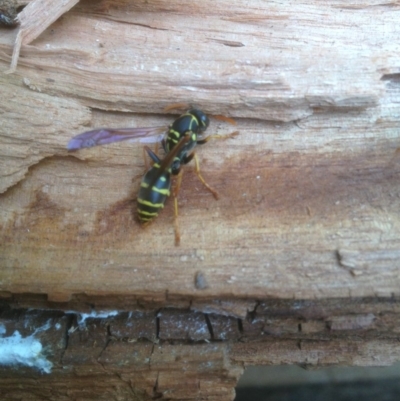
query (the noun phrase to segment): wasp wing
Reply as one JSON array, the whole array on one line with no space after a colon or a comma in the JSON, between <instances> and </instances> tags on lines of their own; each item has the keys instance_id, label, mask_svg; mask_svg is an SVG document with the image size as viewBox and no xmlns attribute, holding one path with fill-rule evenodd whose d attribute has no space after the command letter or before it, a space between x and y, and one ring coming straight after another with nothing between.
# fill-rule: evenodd
<instances>
[{"instance_id":1,"label":"wasp wing","mask_svg":"<svg viewBox=\"0 0 400 401\"><path fill-rule=\"evenodd\" d=\"M70 139L67 145L67 151L73 151L83 148L87 148L122 141L131 140L136 142L149 143L155 143L162 140L167 130L165 126L161 127L128 128L112 129L114 128L102 128L84 132Z\"/></svg>"},{"instance_id":2,"label":"wasp wing","mask_svg":"<svg viewBox=\"0 0 400 401\"><path fill-rule=\"evenodd\" d=\"M190 141L191 137L189 134L185 134L179 141L160 163L160 167L158 169L158 173L154 176L149 184L149 187L152 187L165 172L167 170L170 168L176 157L186 144Z\"/></svg>"}]
</instances>

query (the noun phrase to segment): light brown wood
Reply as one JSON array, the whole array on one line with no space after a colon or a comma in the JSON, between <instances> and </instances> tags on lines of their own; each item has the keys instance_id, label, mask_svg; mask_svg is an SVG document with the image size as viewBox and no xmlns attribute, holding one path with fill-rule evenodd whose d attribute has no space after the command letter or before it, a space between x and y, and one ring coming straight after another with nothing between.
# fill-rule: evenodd
<instances>
[{"instance_id":1,"label":"light brown wood","mask_svg":"<svg viewBox=\"0 0 400 401\"><path fill-rule=\"evenodd\" d=\"M63 14L72 8L79 0L57 0L53 1L49 0L36 0L28 2L27 6L17 15L16 22L19 24L18 31L14 45L10 69L5 72L8 73L14 73L17 66L21 46L30 44L35 39L56 20Z\"/></svg>"},{"instance_id":2,"label":"light brown wood","mask_svg":"<svg viewBox=\"0 0 400 401\"><path fill-rule=\"evenodd\" d=\"M101 294L137 294L165 298L165 293L193 297L276 297L319 298L399 294L399 173L398 86L397 72L399 56L393 48L398 27L398 10L366 1L355 8L337 2L321 4L310 2L281 5L258 1L226 7L225 3L156 2L82 2L61 18L30 45L23 47L16 74L2 78L2 198L2 287L3 291L45 293L56 299L68 299L72 293ZM199 149L203 175L222 197L217 203L195 178L192 165L186 168L179 201L182 244L178 249L174 245L171 202L152 225L142 230L132 215L135 208L134 198L144 168L139 144L117 144L68 154L64 147L71 136L94 126L142 126L168 124L174 116L159 115L163 107L175 101L193 103L209 113L230 115L238 120L239 138L210 143ZM6 30L1 37L1 58L4 71L9 62L15 31ZM194 287L195 272L202 271L209 287L199 290ZM214 121L208 132L230 132L231 126Z\"/></svg>"},{"instance_id":3,"label":"light brown wood","mask_svg":"<svg viewBox=\"0 0 400 401\"><path fill-rule=\"evenodd\" d=\"M400 161L399 54L398 47L400 11L396 2L361 1L354 3L335 1L268 2L184 1L81 1L28 45L23 45L15 74L1 75L0 120L0 289L2 297L12 301L15 294L32 294L13 306L71 308L78 311L87 308L129 310L145 305L150 310L171 306L243 319L263 299L328 300L335 297L342 309L355 298L397 299L400 286ZM207 113L235 117L240 136L224 141L213 141L197 148L203 177L221 196L217 202L197 179L193 163L186 166L179 198L180 248L174 245L173 202L168 202L160 216L149 227L141 228L135 217L135 198L144 169L141 144L121 143L68 153L65 145L73 135L100 126L120 127L169 125L176 115L163 113L164 106L180 102L193 104ZM333 362L336 348L352 356L339 358L342 364L379 363L397 359L398 352L389 353L393 340L379 342L378 336L362 342L359 361L348 339L315 345L327 348L326 364ZM264 344L245 349L237 344L230 360L238 363L305 363L312 354L312 342L309 354L297 351L298 337L273 347L286 352L275 357ZM376 314L368 307L337 315L325 315L322 326L319 320L304 323L305 333L315 333L328 325L332 331L370 327ZM17 29L0 31L0 72L9 68L17 33ZM208 133L228 134L233 126L213 118Z\"/></svg>"}]
</instances>

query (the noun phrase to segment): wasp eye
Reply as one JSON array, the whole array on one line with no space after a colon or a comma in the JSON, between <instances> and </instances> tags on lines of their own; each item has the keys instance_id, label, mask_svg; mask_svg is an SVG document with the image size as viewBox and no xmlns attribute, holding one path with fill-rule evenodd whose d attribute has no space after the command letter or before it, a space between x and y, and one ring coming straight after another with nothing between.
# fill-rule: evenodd
<instances>
[{"instance_id":1,"label":"wasp eye","mask_svg":"<svg viewBox=\"0 0 400 401\"><path fill-rule=\"evenodd\" d=\"M209 119L206 114L202 111L198 109L191 109L188 113L195 117L198 123L198 133L200 133L206 130L209 125L210 122Z\"/></svg>"},{"instance_id":2,"label":"wasp eye","mask_svg":"<svg viewBox=\"0 0 400 401\"><path fill-rule=\"evenodd\" d=\"M203 113L202 120L201 118L202 123L206 129L208 127L210 122L208 117L204 114Z\"/></svg>"},{"instance_id":3,"label":"wasp eye","mask_svg":"<svg viewBox=\"0 0 400 401\"><path fill-rule=\"evenodd\" d=\"M201 125L203 126L203 129L206 129L209 125L210 122L209 119L205 113L200 110L197 110L197 116Z\"/></svg>"}]
</instances>

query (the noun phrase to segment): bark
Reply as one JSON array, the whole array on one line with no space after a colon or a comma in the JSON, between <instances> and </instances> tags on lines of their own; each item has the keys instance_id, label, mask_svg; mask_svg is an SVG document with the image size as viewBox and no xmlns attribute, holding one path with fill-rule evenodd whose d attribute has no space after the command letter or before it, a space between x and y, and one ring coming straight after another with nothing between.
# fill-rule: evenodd
<instances>
[{"instance_id":1,"label":"bark","mask_svg":"<svg viewBox=\"0 0 400 401\"><path fill-rule=\"evenodd\" d=\"M97 312L93 310L89 314L66 311L25 310L3 305L0 321L3 337L0 342L0 356L16 348L13 342L19 336L20 348L24 341L42 345L28 360L15 352L7 365L0 370L0 393L2 399L63 400L77 399L98 400L120 399L127 400L175 399L180 400L233 400L235 387L244 367L251 365L269 365L298 364L307 368L344 365L367 366L386 366L400 359L400 347L398 343L400 315L400 303L394 300L358 299L345 310L341 310L342 299L325 301L263 301L243 318L212 313L202 313L192 310L165 308L158 311L142 309L129 312Z\"/></svg>"}]
</instances>

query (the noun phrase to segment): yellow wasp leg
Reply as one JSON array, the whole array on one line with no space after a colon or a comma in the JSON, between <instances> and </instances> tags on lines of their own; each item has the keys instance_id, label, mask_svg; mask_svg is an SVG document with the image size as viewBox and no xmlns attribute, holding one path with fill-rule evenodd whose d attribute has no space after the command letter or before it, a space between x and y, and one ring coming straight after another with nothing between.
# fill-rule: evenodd
<instances>
[{"instance_id":1,"label":"yellow wasp leg","mask_svg":"<svg viewBox=\"0 0 400 401\"><path fill-rule=\"evenodd\" d=\"M180 234L178 218L178 194L180 190L183 174L183 170L180 170L179 174L178 174L176 182L173 193L174 201L174 218L175 238L175 245L178 246L180 245Z\"/></svg>"},{"instance_id":2,"label":"yellow wasp leg","mask_svg":"<svg viewBox=\"0 0 400 401\"><path fill-rule=\"evenodd\" d=\"M199 139L197 142L199 143L197 144L203 144L207 142L212 139L227 139L235 137L239 135L239 131L235 131L231 133L226 135L214 134L208 136L203 139Z\"/></svg>"},{"instance_id":3,"label":"yellow wasp leg","mask_svg":"<svg viewBox=\"0 0 400 401\"><path fill-rule=\"evenodd\" d=\"M196 153L193 153L193 155L195 162L195 167L196 165L195 171L199 179L202 183L213 195L217 200L219 199L219 195L218 194L205 180L202 176L200 172L200 170L199 161Z\"/></svg>"},{"instance_id":4,"label":"yellow wasp leg","mask_svg":"<svg viewBox=\"0 0 400 401\"><path fill-rule=\"evenodd\" d=\"M196 167L195 171L199 179L203 184L213 195L217 200L219 199L219 195L218 194L205 180L202 176L200 172L199 160L198 159L197 155L194 151L192 154L188 156L190 159L194 157L195 161L195 165ZM203 144L207 142L212 139L226 139L234 137L235 137L239 134L238 130L227 135L222 135L216 134L208 136L206 138L199 140L198 141L199 144Z\"/></svg>"}]
</instances>

